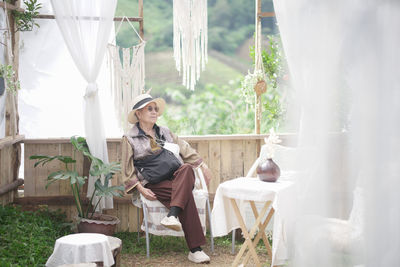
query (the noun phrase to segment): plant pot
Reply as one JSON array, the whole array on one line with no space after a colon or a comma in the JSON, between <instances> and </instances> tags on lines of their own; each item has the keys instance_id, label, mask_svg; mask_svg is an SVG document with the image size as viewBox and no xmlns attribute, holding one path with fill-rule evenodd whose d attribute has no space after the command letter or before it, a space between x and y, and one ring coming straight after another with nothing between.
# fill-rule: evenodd
<instances>
[{"instance_id":1,"label":"plant pot","mask_svg":"<svg viewBox=\"0 0 400 267\"><path fill-rule=\"evenodd\" d=\"M256 84L254 88L255 91L257 96L259 96L267 91L267 85L265 81L263 80L259 80Z\"/></svg>"},{"instance_id":2,"label":"plant pot","mask_svg":"<svg viewBox=\"0 0 400 267\"><path fill-rule=\"evenodd\" d=\"M112 235L114 234L116 226L120 221L117 217L109 215L97 213L95 213L91 219L83 218L78 218L78 225L77 225L79 234L80 233L99 233L111 236Z\"/></svg>"},{"instance_id":3,"label":"plant pot","mask_svg":"<svg viewBox=\"0 0 400 267\"><path fill-rule=\"evenodd\" d=\"M258 176L261 181L270 182L276 182L276 181L280 176L280 169L278 165L271 159L267 159L265 162L261 162L258 166L256 170Z\"/></svg>"}]
</instances>

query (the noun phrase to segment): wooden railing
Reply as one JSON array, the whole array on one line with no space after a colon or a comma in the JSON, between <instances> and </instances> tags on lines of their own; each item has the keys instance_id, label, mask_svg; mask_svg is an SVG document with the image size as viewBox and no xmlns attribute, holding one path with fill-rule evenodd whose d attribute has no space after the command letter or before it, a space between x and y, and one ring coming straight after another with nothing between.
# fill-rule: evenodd
<instances>
[{"instance_id":1,"label":"wooden railing","mask_svg":"<svg viewBox=\"0 0 400 267\"><path fill-rule=\"evenodd\" d=\"M14 201L15 195L16 197L17 187L23 183L23 179L18 179L18 173L20 157L20 142L23 140L24 136L11 136L0 139L0 205L5 205Z\"/></svg>"},{"instance_id":2,"label":"wooden railing","mask_svg":"<svg viewBox=\"0 0 400 267\"><path fill-rule=\"evenodd\" d=\"M34 168L34 161L28 158L32 155L38 154L49 155L72 155L73 149L68 138L62 139L28 139L24 141L24 198L20 198L16 200L17 203L33 205L47 204L52 209L60 209L66 212L68 218L72 219L76 214L71 195L71 188L67 181L52 183L46 191L45 187L48 174L63 167L59 162L52 162L44 167ZM187 141L196 149L213 173L213 178L209 186L209 190L212 196L221 182L245 175L259 154L260 148L264 141L265 135L220 135L216 136L187 136L181 137ZM137 227L137 210L131 203L129 196L122 198L114 198L114 209L105 212L109 214L116 215L121 221L116 231L136 231ZM121 149L120 145L121 139L108 139L107 142L110 161L121 161ZM76 154L77 163L76 167L78 171L83 174L87 174L89 166L87 160L85 160L81 154ZM293 143L294 137L291 135L280 135L285 144ZM114 185L121 184L122 180L120 174L112 180Z\"/></svg>"}]
</instances>

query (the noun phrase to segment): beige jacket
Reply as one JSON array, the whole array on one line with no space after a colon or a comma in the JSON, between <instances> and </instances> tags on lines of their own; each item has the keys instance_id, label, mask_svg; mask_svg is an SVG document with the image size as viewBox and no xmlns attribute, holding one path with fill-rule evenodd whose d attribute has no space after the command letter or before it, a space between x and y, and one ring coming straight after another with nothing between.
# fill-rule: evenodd
<instances>
[{"instance_id":1,"label":"beige jacket","mask_svg":"<svg viewBox=\"0 0 400 267\"><path fill-rule=\"evenodd\" d=\"M135 124L122 139L122 157L121 161L122 177L125 187L125 193L136 193L134 189L140 181L143 186L148 182L136 171L134 164L134 160L139 159L154 153L154 148L151 147L151 137L147 135ZM155 128L159 136L167 142L171 142L179 145L181 161L191 164L195 167L199 166L202 162L202 160L197 152L185 141L181 139L170 131L167 127L159 126L155 125Z\"/></svg>"}]
</instances>

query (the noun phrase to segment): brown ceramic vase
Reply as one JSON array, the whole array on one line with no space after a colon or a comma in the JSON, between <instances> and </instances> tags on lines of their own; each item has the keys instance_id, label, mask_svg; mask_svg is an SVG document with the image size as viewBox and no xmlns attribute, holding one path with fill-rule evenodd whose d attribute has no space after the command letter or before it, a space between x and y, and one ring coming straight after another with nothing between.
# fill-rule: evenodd
<instances>
[{"instance_id":1,"label":"brown ceramic vase","mask_svg":"<svg viewBox=\"0 0 400 267\"><path fill-rule=\"evenodd\" d=\"M266 161L259 164L256 170L258 176L261 181L268 182L276 182L277 180L280 176L280 169L278 165L271 159L267 159Z\"/></svg>"}]
</instances>

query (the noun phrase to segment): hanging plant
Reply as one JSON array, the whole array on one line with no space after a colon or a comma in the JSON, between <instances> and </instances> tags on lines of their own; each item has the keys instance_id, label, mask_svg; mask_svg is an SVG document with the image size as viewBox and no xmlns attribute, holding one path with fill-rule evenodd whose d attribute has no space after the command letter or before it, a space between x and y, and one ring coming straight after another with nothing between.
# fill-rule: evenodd
<instances>
[{"instance_id":1,"label":"hanging plant","mask_svg":"<svg viewBox=\"0 0 400 267\"><path fill-rule=\"evenodd\" d=\"M266 74L266 81L271 88L276 89L278 84L278 80L284 76L283 57L282 52L282 48L280 42L279 36L274 36L270 35L267 36L268 40L268 44L266 48L262 50L261 54L263 62L264 70ZM254 46L250 48L250 55L255 61L255 51Z\"/></svg>"},{"instance_id":2,"label":"hanging plant","mask_svg":"<svg viewBox=\"0 0 400 267\"><path fill-rule=\"evenodd\" d=\"M14 10L13 13L17 27L17 31L32 31L34 27L34 26L41 27L35 22L34 21L34 17L38 15L39 15L38 9L42 8L42 4L41 3L37 3L37 0L25 0L23 3L25 4L26 8L24 12L22 12Z\"/></svg>"},{"instance_id":3,"label":"hanging plant","mask_svg":"<svg viewBox=\"0 0 400 267\"><path fill-rule=\"evenodd\" d=\"M16 78L16 74L11 65L8 65L0 64L0 78L4 79L2 80L4 81L0 81L0 88L1 86L6 84L7 85L6 87L9 92L11 92L15 94L20 88L20 83L18 79ZM2 83L4 84L1 85L1 82Z\"/></svg>"},{"instance_id":4,"label":"hanging plant","mask_svg":"<svg viewBox=\"0 0 400 267\"><path fill-rule=\"evenodd\" d=\"M247 104L254 105L255 87L257 83L262 81L266 78L265 77L264 73L260 70L261 71L256 71L253 73L248 72L248 73L244 78L241 83L241 92L242 96Z\"/></svg>"}]
</instances>

